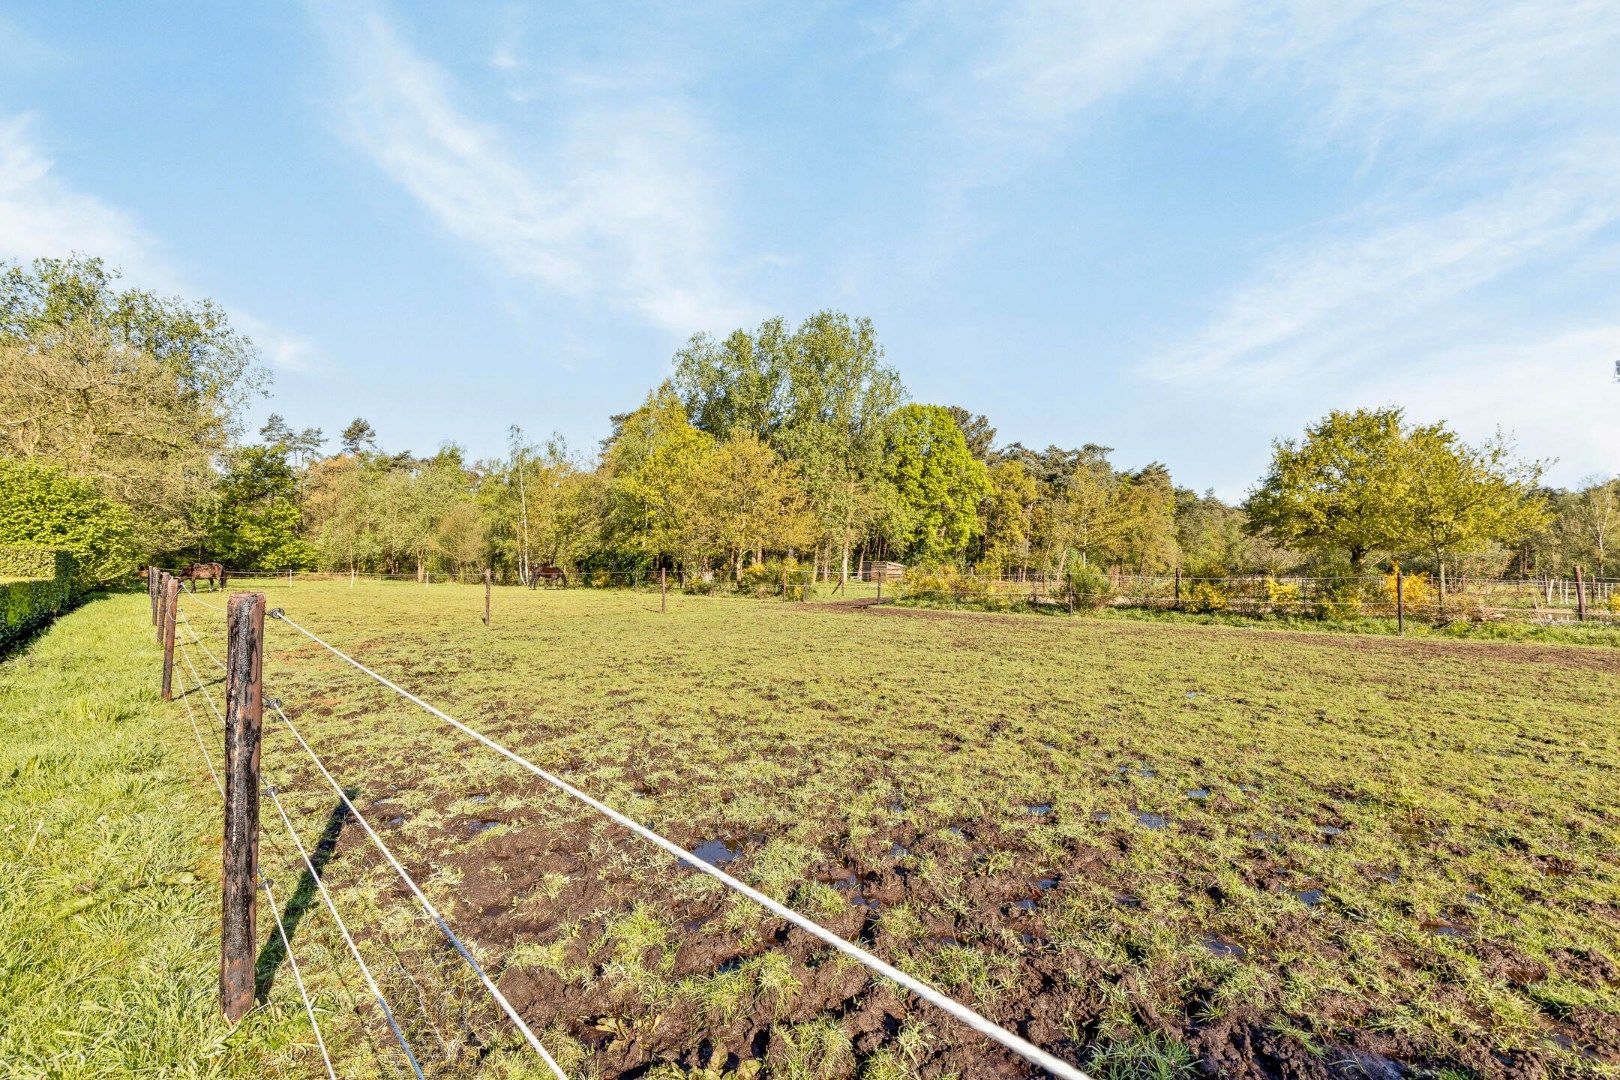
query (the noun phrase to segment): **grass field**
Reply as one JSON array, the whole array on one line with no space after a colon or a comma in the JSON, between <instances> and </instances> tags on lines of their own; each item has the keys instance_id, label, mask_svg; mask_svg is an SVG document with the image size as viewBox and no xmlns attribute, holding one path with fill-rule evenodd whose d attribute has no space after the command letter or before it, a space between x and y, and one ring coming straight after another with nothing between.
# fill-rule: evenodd
<instances>
[{"instance_id":1,"label":"grass field","mask_svg":"<svg viewBox=\"0 0 1620 1080\"><path fill-rule=\"evenodd\" d=\"M1323 635L1095 619L1059 619L672 596L663 615L655 593L498 590L488 630L476 587L301 582L267 588L271 605L481 730L733 872L1098 1075L1399 1075L1620 1075L1620 661L1610 649ZM1027 1071L952 1024L560 796L272 620L266 686L286 709L574 1076L756 1075L795 1077L1020 1076ZM286 968L278 969L265 1008L228 1041L211 1013L210 906L217 903L217 797L180 703L163 713L150 696L154 658L143 596L117 596L75 612L5 672L0 814L5 913L59 907L81 876L132 885L66 920L34 914L6 948L33 949L34 965L0 962L0 1001L29 988L0 1060L45 1061L73 996L26 980L88 964L77 922L104 918L148 965L105 974L97 1009L126 994L127 1030L167 1017L206 1053L157 1044L126 1062L224 1076L258 1054L272 1074L315 1075L310 1035ZM286 733L266 726L266 776L283 787L307 842L336 833L325 872L430 1075L540 1075L515 1038L433 935ZM292 897L293 941L343 1075L405 1075L351 962L306 888ZM59 796L51 849L23 848L41 790L67 777L33 761L71 761L87 789ZM267 805L263 872L291 895L299 875ZM221 653L221 617L187 601L198 634ZM107 808L128 790L156 824L138 829ZM35 749L11 741L19 707Z\"/></svg>"}]
</instances>

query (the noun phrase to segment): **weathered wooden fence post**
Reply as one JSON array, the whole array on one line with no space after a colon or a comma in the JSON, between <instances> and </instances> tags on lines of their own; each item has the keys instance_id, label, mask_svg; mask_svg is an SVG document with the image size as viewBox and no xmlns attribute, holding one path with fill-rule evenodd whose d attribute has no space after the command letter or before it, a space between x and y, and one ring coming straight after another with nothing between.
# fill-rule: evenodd
<instances>
[{"instance_id":1,"label":"weathered wooden fence post","mask_svg":"<svg viewBox=\"0 0 1620 1080\"><path fill-rule=\"evenodd\" d=\"M146 570L152 625L156 627L158 619L158 571L155 566L149 565Z\"/></svg>"},{"instance_id":2,"label":"weathered wooden fence post","mask_svg":"<svg viewBox=\"0 0 1620 1080\"><path fill-rule=\"evenodd\" d=\"M881 602L882 596L883 573L875 575L877 587L876 599Z\"/></svg>"},{"instance_id":3,"label":"weathered wooden fence post","mask_svg":"<svg viewBox=\"0 0 1620 1080\"><path fill-rule=\"evenodd\" d=\"M491 568L486 568L483 573L485 589L483 622L486 627L490 625L491 607L492 572Z\"/></svg>"},{"instance_id":4,"label":"weathered wooden fence post","mask_svg":"<svg viewBox=\"0 0 1620 1080\"><path fill-rule=\"evenodd\" d=\"M1576 588L1576 608L1578 621L1584 621L1586 614L1585 591L1583 573L1580 564L1575 564L1574 569Z\"/></svg>"},{"instance_id":5,"label":"weathered wooden fence post","mask_svg":"<svg viewBox=\"0 0 1620 1080\"><path fill-rule=\"evenodd\" d=\"M167 572L161 571L158 578L157 616L155 623L156 643L161 646L164 640L164 611L162 599L166 592L168 582L172 576Z\"/></svg>"},{"instance_id":6,"label":"weathered wooden fence post","mask_svg":"<svg viewBox=\"0 0 1620 1080\"><path fill-rule=\"evenodd\" d=\"M1398 569L1396 575L1396 592L1397 624L1398 634L1404 635L1404 571Z\"/></svg>"},{"instance_id":7,"label":"weathered wooden fence post","mask_svg":"<svg viewBox=\"0 0 1620 1080\"><path fill-rule=\"evenodd\" d=\"M667 613L667 572L666 568L660 567L660 591L661 613Z\"/></svg>"},{"instance_id":8,"label":"weathered wooden fence post","mask_svg":"<svg viewBox=\"0 0 1620 1080\"><path fill-rule=\"evenodd\" d=\"M1174 571L1174 605L1177 610L1181 608L1182 590L1182 573L1179 564Z\"/></svg>"},{"instance_id":9,"label":"weathered wooden fence post","mask_svg":"<svg viewBox=\"0 0 1620 1080\"><path fill-rule=\"evenodd\" d=\"M260 740L263 702L262 675L265 593L245 592L231 595L227 612L228 639L225 732L225 785L220 993L222 1011L232 1023L239 1021L254 1005L255 981L257 863L259 828Z\"/></svg>"},{"instance_id":10,"label":"weathered wooden fence post","mask_svg":"<svg viewBox=\"0 0 1620 1080\"><path fill-rule=\"evenodd\" d=\"M180 579L171 577L165 584L165 591L162 599L163 621L163 661L161 687L161 699L166 702L172 701L172 676L174 663L177 610L180 588Z\"/></svg>"}]
</instances>

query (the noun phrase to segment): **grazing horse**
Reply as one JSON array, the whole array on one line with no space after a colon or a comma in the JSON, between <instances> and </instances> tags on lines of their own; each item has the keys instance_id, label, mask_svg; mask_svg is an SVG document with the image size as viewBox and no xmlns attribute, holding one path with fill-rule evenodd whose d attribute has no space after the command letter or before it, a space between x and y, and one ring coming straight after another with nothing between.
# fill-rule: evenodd
<instances>
[{"instance_id":1,"label":"grazing horse","mask_svg":"<svg viewBox=\"0 0 1620 1080\"><path fill-rule=\"evenodd\" d=\"M533 571L530 584L531 588L535 587L537 583L543 580L549 588L555 582L560 582L561 586L566 588L568 584L567 574L562 568L555 566L540 566Z\"/></svg>"},{"instance_id":2,"label":"grazing horse","mask_svg":"<svg viewBox=\"0 0 1620 1080\"><path fill-rule=\"evenodd\" d=\"M218 561L208 563L194 563L177 575L183 582L189 582L191 591L196 593L196 581L201 578L208 579L211 592L216 588L223 589L226 584L226 573L224 567Z\"/></svg>"}]
</instances>

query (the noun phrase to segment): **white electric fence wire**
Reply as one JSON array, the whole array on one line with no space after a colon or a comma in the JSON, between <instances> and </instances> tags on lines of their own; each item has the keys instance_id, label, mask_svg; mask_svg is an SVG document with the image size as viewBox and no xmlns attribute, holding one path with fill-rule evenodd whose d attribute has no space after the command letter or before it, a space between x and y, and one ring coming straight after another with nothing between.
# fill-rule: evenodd
<instances>
[{"instance_id":1,"label":"white electric fence wire","mask_svg":"<svg viewBox=\"0 0 1620 1080\"><path fill-rule=\"evenodd\" d=\"M271 705L352 814L451 944L462 957L505 1013L560 1080L568 1080L566 1075L479 963L371 826L283 710L277 701L269 699L266 703Z\"/></svg>"},{"instance_id":2,"label":"white electric fence wire","mask_svg":"<svg viewBox=\"0 0 1620 1080\"><path fill-rule=\"evenodd\" d=\"M211 755L202 736L192 707L189 700L189 690L182 684L181 700L185 707L207 767L222 797L224 796L224 790L222 782L214 766ZM182 657L187 655L182 647ZM201 684L199 679L197 688L201 689Z\"/></svg>"},{"instance_id":3,"label":"white electric fence wire","mask_svg":"<svg viewBox=\"0 0 1620 1080\"><path fill-rule=\"evenodd\" d=\"M381 989L360 953L323 880L313 863L280 799L276 786L272 784L266 787L307 870L323 899L353 957L381 1008L384 1016L418 1080L424 1080L424 1075Z\"/></svg>"},{"instance_id":4,"label":"white electric fence wire","mask_svg":"<svg viewBox=\"0 0 1620 1080\"><path fill-rule=\"evenodd\" d=\"M378 1002L389 1026L418 1080L425 1080L423 1072L379 986L361 955L321 877L314 866L278 796L276 787L272 784L265 786L279 812L300 856L323 898L340 932ZM181 653L200 691L223 728L223 717L201 681L200 676L188 653L182 648ZM223 786L215 774L215 780L223 798ZM202 742L199 732L198 736L200 746ZM204 748L205 759L209 755ZM214 768L210 760L210 772ZM287 953L291 958L290 946Z\"/></svg>"},{"instance_id":5,"label":"white electric fence wire","mask_svg":"<svg viewBox=\"0 0 1620 1080\"><path fill-rule=\"evenodd\" d=\"M314 1033L317 1045L330 1080L338 1080L318 1024L313 1006L302 978L277 906L270 882L262 879L260 883L267 896L290 967L300 994L303 999Z\"/></svg>"},{"instance_id":6,"label":"white electric fence wire","mask_svg":"<svg viewBox=\"0 0 1620 1080\"><path fill-rule=\"evenodd\" d=\"M200 605L224 614L227 610L223 607L200 599L193 593L187 598L183 592L180 596L185 597L187 602L194 602Z\"/></svg>"},{"instance_id":7,"label":"white electric fence wire","mask_svg":"<svg viewBox=\"0 0 1620 1080\"><path fill-rule=\"evenodd\" d=\"M183 609L177 610L185 624L188 632L191 636L193 644L203 651L216 665L222 673L228 673L226 666L217 656L202 643L199 636L190 622L189 618Z\"/></svg>"},{"instance_id":8,"label":"white electric fence wire","mask_svg":"<svg viewBox=\"0 0 1620 1080\"><path fill-rule=\"evenodd\" d=\"M536 765L387 679L291 620L280 608L267 612L365 674L489 748L697 870L704 873L905 989L1019 1056L1063 1080L1092 1080L1086 1073L998 1025L923 982L893 966L730 875Z\"/></svg>"}]
</instances>

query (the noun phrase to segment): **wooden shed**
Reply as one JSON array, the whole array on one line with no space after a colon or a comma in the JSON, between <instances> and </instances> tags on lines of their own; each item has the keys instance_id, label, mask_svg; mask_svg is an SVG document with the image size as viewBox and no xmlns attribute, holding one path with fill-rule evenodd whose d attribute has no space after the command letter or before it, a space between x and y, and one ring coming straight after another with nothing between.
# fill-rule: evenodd
<instances>
[{"instance_id":1,"label":"wooden shed","mask_svg":"<svg viewBox=\"0 0 1620 1080\"><path fill-rule=\"evenodd\" d=\"M898 562L884 561L864 561L860 564L859 579L865 581L873 581L896 582L902 579L904 571L904 565Z\"/></svg>"}]
</instances>

